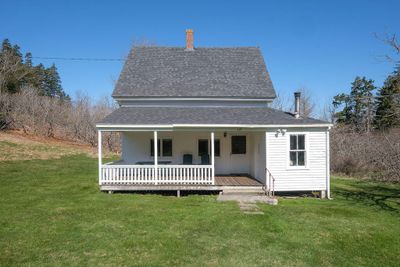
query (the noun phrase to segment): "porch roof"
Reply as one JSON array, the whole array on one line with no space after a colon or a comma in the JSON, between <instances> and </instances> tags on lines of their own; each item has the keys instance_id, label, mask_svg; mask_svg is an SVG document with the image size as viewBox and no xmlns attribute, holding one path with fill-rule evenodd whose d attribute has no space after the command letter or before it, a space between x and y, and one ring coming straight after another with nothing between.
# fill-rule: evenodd
<instances>
[{"instance_id":1,"label":"porch roof","mask_svg":"<svg viewBox=\"0 0 400 267\"><path fill-rule=\"evenodd\" d=\"M98 128L117 125L121 127L127 126L131 127L138 126L166 126L171 127L188 126L227 126L242 127L284 125L293 126L320 126L329 127L330 123L317 119L301 117L297 119L291 113L285 112L270 108L264 107L245 107L240 108L222 107L120 107L97 124Z\"/></svg>"}]
</instances>

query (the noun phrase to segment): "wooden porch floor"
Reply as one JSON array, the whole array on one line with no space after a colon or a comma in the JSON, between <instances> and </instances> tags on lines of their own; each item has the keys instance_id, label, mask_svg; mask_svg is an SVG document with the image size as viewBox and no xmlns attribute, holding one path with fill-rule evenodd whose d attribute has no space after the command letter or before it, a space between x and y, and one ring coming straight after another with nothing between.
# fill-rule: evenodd
<instances>
[{"instance_id":1,"label":"wooden porch floor","mask_svg":"<svg viewBox=\"0 0 400 267\"><path fill-rule=\"evenodd\" d=\"M224 175L219 175L221 176L215 176L215 185L220 186L262 186L262 184L258 181L253 178L246 176L225 175Z\"/></svg>"}]
</instances>

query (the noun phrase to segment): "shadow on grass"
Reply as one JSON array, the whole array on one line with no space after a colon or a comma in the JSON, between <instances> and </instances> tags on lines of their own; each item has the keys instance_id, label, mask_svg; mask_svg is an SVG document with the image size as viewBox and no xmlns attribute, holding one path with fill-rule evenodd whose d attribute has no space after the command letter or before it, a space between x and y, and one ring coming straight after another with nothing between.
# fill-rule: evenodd
<instances>
[{"instance_id":1,"label":"shadow on grass","mask_svg":"<svg viewBox=\"0 0 400 267\"><path fill-rule=\"evenodd\" d=\"M132 194L151 195L172 196L177 196L177 190L147 190L145 191L115 191L112 193L119 194ZM180 196L182 197L192 195L218 195L219 193L220 192L216 191L196 190L181 190L180 192ZM108 191L104 191L104 193L108 193Z\"/></svg>"},{"instance_id":2,"label":"shadow on grass","mask_svg":"<svg viewBox=\"0 0 400 267\"><path fill-rule=\"evenodd\" d=\"M370 183L366 184L361 183L357 183L354 187L342 187L338 186L334 191L334 195L340 196L348 200L356 201L361 204L378 207L384 210L400 214L400 188L390 188Z\"/></svg>"}]
</instances>

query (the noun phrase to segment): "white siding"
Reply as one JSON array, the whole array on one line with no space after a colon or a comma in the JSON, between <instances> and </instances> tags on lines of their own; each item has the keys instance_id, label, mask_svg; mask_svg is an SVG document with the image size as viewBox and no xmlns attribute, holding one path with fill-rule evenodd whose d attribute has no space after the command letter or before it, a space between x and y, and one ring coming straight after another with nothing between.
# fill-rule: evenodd
<instances>
[{"instance_id":1,"label":"white siding","mask_svg":"<svg viewBox=\"0 0 400 267\"><path fill-rule=\"evenodd\" d=\"M275 178L275 191L299 191L322 190L326 190L327 169L326 158L326 129L320 129L305 128L301 129L288 129L284 136L281 134L277 135L275 130L268 130L267 155L268 164L267 165L272 174ZM289 166L289 135L292 133L302 133L306 134L306 152L307 162L305 168L295 168Z\"/></svg>"}]
</instances>

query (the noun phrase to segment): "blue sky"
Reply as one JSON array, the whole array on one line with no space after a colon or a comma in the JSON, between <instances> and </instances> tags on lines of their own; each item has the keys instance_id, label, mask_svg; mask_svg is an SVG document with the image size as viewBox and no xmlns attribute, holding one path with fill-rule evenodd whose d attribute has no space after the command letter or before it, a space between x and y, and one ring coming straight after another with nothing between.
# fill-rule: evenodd
<instances>
[{"instance_id":1,"label":"blue sky","mask_svg":"<svg viewBox=\"0 0 400 267\"><path fill-rule=\"evenodd\" d=\"M121 58L127 54L133 42L147 40L158 45L169 46L185 46L185 28L194 28L194 46L259 46L262 50L268 68L276 90L285 94L291 93L300 87L305 87L315 96L319 104L324 103L337 93L348 90L351 82L356 75L363 75L375 80L377 85L381 85L384 79L393 69L393 64L379 60L379 56L392 52L387 46L373 36L375 34L396 33L400 35L400 1L383 0L379 1L250 1L116 1L2 1L2 14L0 18L0 39L8 38L21 46L23 52L30 51L37 57ZM35 63L42 62L48 65L54 61L59 69L64 89L73 97L77 91L86 92L96 99L111 94L114 84L122 68L122 62L103 62L35 60Z\"/></svg>"}]
</instances>

